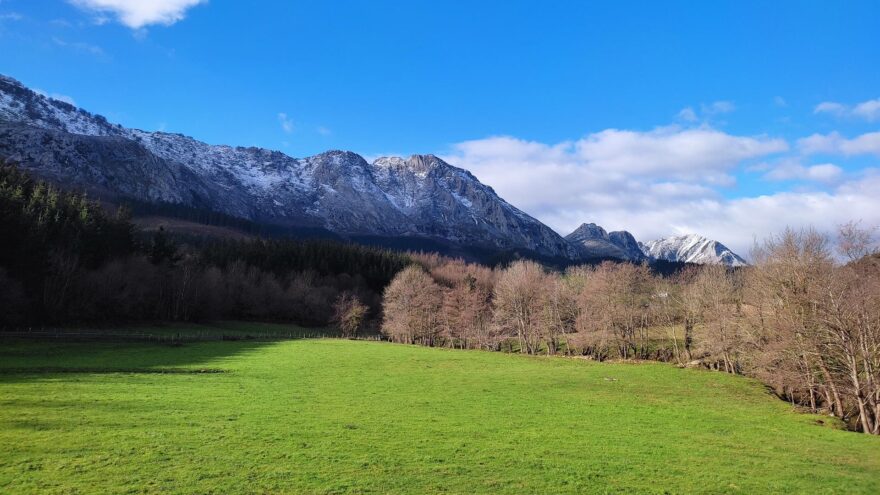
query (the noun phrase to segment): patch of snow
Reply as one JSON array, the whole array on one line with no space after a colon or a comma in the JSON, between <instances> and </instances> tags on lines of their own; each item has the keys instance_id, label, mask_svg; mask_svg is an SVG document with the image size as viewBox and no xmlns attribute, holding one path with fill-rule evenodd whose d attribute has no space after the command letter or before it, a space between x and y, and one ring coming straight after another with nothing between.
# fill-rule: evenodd
<instances>
[{"instance_id":1,"label":"patch of snow","mask_svg":"<svg viewBox=\"0 0 880 495\"><path fill-rule=\"evenodd\" d=\"M460 195L454 191L450 191L450 193L456 200L467 208L469 209L473 207L473 203L467 198L463 196Z\"/></svg>"}]
</instances>

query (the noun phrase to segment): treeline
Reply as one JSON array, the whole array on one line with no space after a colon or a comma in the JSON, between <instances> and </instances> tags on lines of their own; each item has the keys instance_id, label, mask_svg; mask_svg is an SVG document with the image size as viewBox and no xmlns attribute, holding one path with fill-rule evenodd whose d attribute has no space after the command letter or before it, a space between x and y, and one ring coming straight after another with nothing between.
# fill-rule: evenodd
<instances>
[{"instance_id":1,"label":"treeline","mask_svg":"<svg viewBox=\"0 0 880 495\"><path fill-rule=\"evenodd\" d=\"M167 218L176 218L204 225L230 228L250 235L268 238L286 238L340 240L338 236L325 229L314 227L297 227L257 222L204 208L200 208L165 202L145 202L131 198L127 198L121 201L123 207L130 211L133 217L156 216Z\"/></svg>"},{"instance_id":2,"label":"treeline","mask_svg":"<svg viewBox=\"0 0 880 495\"><path fill-rule=\"evenodd\" d=\"M380 249L327 241L300 242L289 240L210 241L183 244L162 230L145 237L137 232L125 207L111 214L82 194L62 191L44 182L35 181L10 164L0 166L0 313L0 326L11 327L82 323L107 323L145 320L184 321L228 318L290 321L306 325L326 325L338 318L339 305L363 305L373 314L380 314L381 291L394 275L412 261L405 255Z\"/></svg>"},{"instance_id":3,"label":"treeline","mask_svg":"<svg viewBox=\"0 0 880 495\"><path fill-rule=\"evenodd\" d=\"M837 246L849 262L837 263L828 238L812 230L783 232L755 249L753 266L734 270L719 266L690 267L672 276L657 276L645 265L604 263L594 267L573 267L562 273L548 271L534 262L518 261L501 270L433 256L417 257L420 264L407 267L397 275L385 291L382 331L392 341L426 345L543 354L562 354L596 359L651 359L705 367L759 378L781 397L816 412L823 412L844 419L853 429L880 435L880 257L870 244L870 233L850 223L842 228Z\"/></svg>"}]
</instances>

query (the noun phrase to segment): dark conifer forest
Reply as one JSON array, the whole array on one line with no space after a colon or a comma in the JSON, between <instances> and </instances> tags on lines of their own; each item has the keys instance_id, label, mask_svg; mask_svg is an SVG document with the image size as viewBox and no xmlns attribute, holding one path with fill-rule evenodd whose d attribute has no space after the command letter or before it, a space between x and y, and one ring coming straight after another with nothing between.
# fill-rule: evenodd
<instances>
[{"instance_id":1,"label":"dark conifer forest","mask_svg":"<svg viewBox=\"0 0 880 495\"><path fill-rule=\"evenodd\" d=\"M0 325L9 327L141 321L194 321L227 318L293 321L305 325L327 325L334 315L334 304L341 296L355 297L378 312L383 287L410 261L406 255L381 249L325 240L254 239L236 240L209 238L184 240L160 228L152 233L139 231L131 221L131 206L120 206L113 214L84 194L64 191L46 182L35 180L11 164L0 166L0 289ZM202 218L193 210L194 218L219 224L242 227L226 217Z\"/></svg>"}]
</instances>

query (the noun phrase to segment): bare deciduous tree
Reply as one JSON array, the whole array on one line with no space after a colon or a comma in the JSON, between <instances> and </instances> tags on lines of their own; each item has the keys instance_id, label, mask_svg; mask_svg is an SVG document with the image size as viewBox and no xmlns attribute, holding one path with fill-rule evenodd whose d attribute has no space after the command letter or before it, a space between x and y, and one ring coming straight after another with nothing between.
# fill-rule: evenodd
<instances>
[{"instance_id":1,"label":"bare deciduous tree","mask_svg":"<svg viewBox=\"0 0 880 495\"><path fill-rule=\"evenodd\" d=\"M490 289L480 284L475 276L468 273L455 283L453 287L444 291L443 309L444 337L451 347L493 349L497 342L492 333L492 325L491 294Z\"/></svg>"},{"instance_id":2,"label":"bare deciduous tree","mask_svg":"<svg viewBox=\"0 0 880 495\"><path fill-rule=\"evenodd\" d=\"M838 241L837 246L839 253L849 261L854 261L862 258L877 251L874 241L874 236L876 228L862 228L859 221L851 221L843 224L838 227Z\"/></svg>"},{"instance_id":3,"label":"bare deciduous tree","mask_svg":"<svg viewBox=\"0 0 880 495\"><path fill-rule=\"evenodd\" d=\"M544 330L543 312L548 299L546 289L548 276L540 265L530 261L517 261L501 273L495 286L494 296L495 310L495 322L500 330L515 336L519 341L521 353L536 354L539 350Z\"/></svg>"},{"instance_id":4,"label":"bare deciduous tree","mask_svg":"<svg viewBox=\"0 0 880 495\"><path fill-rule=\"evenodd\" d=\"M362 328L366 319L369 309L356 295L350 292L342 292L334 305L334 315L333 320L339 328L344 338L354 338Z\"/></svg>"},{"instance_id":5,"label":"bare deciduous tree","mask_svg":"<svg viewBox=\"0 0 880 495\"><path fill-rule=\"evenodd\" d=\"M385 290L383 301L384 314L382 331L396 342L411 343L418 343L426 345L434 345L441 329L441 311L443 299L441 288L421 267L412 265L402 270Z\"/></svg>"},{"instance_id":6,"label":"bare deciduous tree","mask_svg":"<svg viewBox=\"0 0 880 495\"><path fill-rule=\"evenodd\" d=\"M624 359L633 358L646 358L648 353L648 330L653 320L652 307L658 296L655 292L655 281L646 265L618 264L606 262L589 272L577 301L581 308L578 326L578 330L587 334L579 337L580 341L589 343L593 346L597 357L607 353L595 346L606 345L613 342L618 356Z\"/></svg>"},{"instance_id":7,"label":"bare deciduous tree","mask_svg":"<svg viewBox=\"0 0 880 495\"><path fill-rule=\"evenodd\" d=\"M735 354L738 347L736 321L738 310L735 285L731 271L723 265L709 265L702 268L691 283L684 290L688 295L690 318L701 326L704 337L701 341L701 349L712 363L730 373L739 372L739 365Z\"/></svg>"}]
</instances>

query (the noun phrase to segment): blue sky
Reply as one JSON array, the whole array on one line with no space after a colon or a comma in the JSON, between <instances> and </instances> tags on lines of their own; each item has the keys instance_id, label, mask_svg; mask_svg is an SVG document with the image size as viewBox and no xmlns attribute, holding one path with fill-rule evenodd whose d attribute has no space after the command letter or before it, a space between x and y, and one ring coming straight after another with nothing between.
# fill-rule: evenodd
<instances>
[{"instance_id":1,"label":"blue sky","mask_svg":"<svg viewBox=\"0 0 880 495\"><path fill-rule=\"evenodd\" d=\"M628 228L643 237L694 231L736 238L727 242L745 250L751 235L764 235L784 224L809 223L826 229L842 219L834 211L847 208L853 218L880 223L869 197L847 202L852 190L875 187L880 147L880 83L880 2L489 2L333 2L153 0L0 0L0 72L130 127L183 133L214 144L257 145L301 157L330 149L350 149L369 157L384 154L437 153L470 170L509 200L563 233L583 221L595 221L611 228ZM785 217L773 222L748 222L753 210Z\"/></svg>"}]
</instances>

